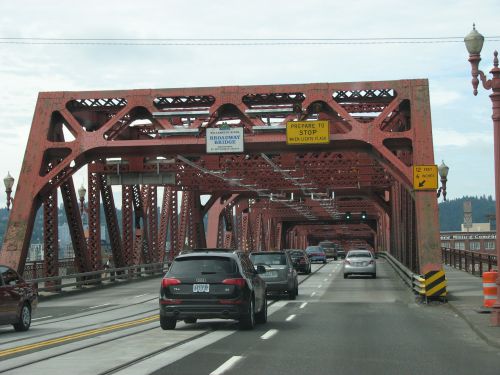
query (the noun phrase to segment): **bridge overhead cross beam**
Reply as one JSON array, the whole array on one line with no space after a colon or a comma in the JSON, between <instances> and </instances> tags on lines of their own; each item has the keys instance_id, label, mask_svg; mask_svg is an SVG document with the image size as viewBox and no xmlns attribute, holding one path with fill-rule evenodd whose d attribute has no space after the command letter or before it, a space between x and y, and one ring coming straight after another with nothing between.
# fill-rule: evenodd
<instances>
[{"instance_id":1,"label":"bridge overhead cross beam","mask_svg":"<svg viewBox=\"0 0 500 375\"><path fill-rule=\"evenodd\" d=\"M281 240L285 238L305 246L304 235L291 236L289 230L296 222L329 221L332 225L339 221L344 210L367 210L369 227L380 237L379 232L391 233L384 246L417 272L440 268L436 199L432 191L414 191L412 184L412 166L434 164L427 80L391 81L290 85L131 90L41 93L38 99L13 208L0 257L0 261L23 271L36 211L55 189L63 189L74 233L73 244L86 268L90 265L85 244L79 237L78 220L74 219L71 185L72 175L87 164L119 158L119 163L103 163L95 173L110 173L125 178L127 174L143 179L141 183L124 183L122 189L125 193L122 232L123 254L134 252L131 206L137 212L135 252L141 247L142 254L148 262L157 258L158 231L165 237L165 225L155 226L154 208L150 207L156 199L155 192L143 186L169 186L183 192L215 197L237 195L252 200L245 231L252 234L254 248L287 247ZM327 143L290 145L285 130L288 123L317 120L328 122ZM243 152L207 152L211 142L209 134L227 127L243 135ZM226 205L222 221L219 213L208 215L215 218L216 234L222 234L233 247L243 231L238 224L244 211L236 213ZM179 231L193 234L192 218L193 210L181 214ZM200 207L194 214L206 215L207 209ZM358 206L357 200L369 202L373 205ZM69 133L74 139L65 139Z\"/></svg>"}]
</instances>

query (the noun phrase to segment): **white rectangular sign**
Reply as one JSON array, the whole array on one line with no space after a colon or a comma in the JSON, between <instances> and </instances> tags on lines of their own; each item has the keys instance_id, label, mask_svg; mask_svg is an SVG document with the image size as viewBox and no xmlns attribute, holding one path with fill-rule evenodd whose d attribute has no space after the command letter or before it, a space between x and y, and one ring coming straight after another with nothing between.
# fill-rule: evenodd
<instances>
[{"instance_id":1,"label":"white rectangular sign","mask_svg":"<svg viewBox=\"0 0 500 375\"><path fill-rule=\"evenodd\" d=\"M237 128L231 128L223 130L219 128L208 128L206 131L206 153L240 153L244 151L244 144L243 127Z\"/></svg>"}]
</instances>

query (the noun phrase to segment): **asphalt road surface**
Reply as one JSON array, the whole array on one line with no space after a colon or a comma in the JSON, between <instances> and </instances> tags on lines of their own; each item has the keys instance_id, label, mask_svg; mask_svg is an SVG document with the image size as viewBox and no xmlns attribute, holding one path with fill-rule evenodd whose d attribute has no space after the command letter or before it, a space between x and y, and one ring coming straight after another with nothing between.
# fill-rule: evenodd
<instances>
[{"instance_id":1,"label":"asphalt road surface","mask_svg":"<svg viewBox=\"0 0 500 375\"><path fill-rule=\"evenodd\" d=\"M340 261L314 266L312 275L300 275L299 295L297 300L277 299L270 300L268 324L257 325L254 331L239 331L237 322L221 320L204 320L194 324L179 323L175 331L160 330L157 316L159 279L147 280L41 302L31 330L25 333L14 332L10 327L0 327L0 373L17 374L161 374L177 375L210 374L359 374L470 374L479 373L484 375L500 373L500 350L487 346L448 306L441 304L423 305L416 303L413 295L384 260L378 260L378 278L372 279L363 277L343 279Z\"/></svg>"}]
</instances>

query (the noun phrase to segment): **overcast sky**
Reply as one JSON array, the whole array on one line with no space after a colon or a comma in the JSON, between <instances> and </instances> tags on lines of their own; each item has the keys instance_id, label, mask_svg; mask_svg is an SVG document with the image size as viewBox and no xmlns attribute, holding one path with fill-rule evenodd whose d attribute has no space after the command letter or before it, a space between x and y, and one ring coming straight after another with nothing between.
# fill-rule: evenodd
<instances>
[{"instance_id":1,"label":"overcast sky","mask_svg":"<svg viewBox=\"0 0 500 375\"><path fill-rule=\"evenodd\" d=\"M17 182L38 92L42 91L91 90L330 82L343 82L429 78L436 165L443 160L449 166L448 197L453 198L469 195L494 195L493 136L489 93L481 88L477 97L473 96L470 81L470 67L464 43L452 43L244 46L132 46L0 44L0 111L2 118L0 129L0 178L11 172ZM254 0L247 2L231 0L119 1L88 0L84 2L17 0L0 2L0 38L328 38L463 37L471 31L473 21L485 37L499 36L500 0L389 1ZM491 70L494 49L500 49L500 41L487 41L483 47L481 68L485 71ZM5 195L0 193L0 205L5 206Z\"/></svg>"}]
</instances>

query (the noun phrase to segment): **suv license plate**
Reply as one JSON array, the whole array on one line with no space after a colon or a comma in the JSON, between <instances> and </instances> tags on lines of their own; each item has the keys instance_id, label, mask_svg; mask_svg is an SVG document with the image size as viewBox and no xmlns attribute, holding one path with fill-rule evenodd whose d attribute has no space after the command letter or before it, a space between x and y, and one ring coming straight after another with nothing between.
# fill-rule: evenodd
<instances>
[{"instance_id":1,"label":"suv license plate","mask_svg":"<svg viewBox=\"0 0 500 375\"><path fill-rule=\"evenodd\" d=\"M196 293L208 293L209 291L209 284L193 284L193 292Z\"/></svg>"},{"instance_id":2,"label":"suv license plate","mask_svg":"<svg viewBox=\"0 0 500 375\"><path fill-rule=\"evenodd\" d=\"M269 278L278 277L278 272L276 271L268 271L265 273L259 275L263 278Z\"/></svg>"}]
</instances>

